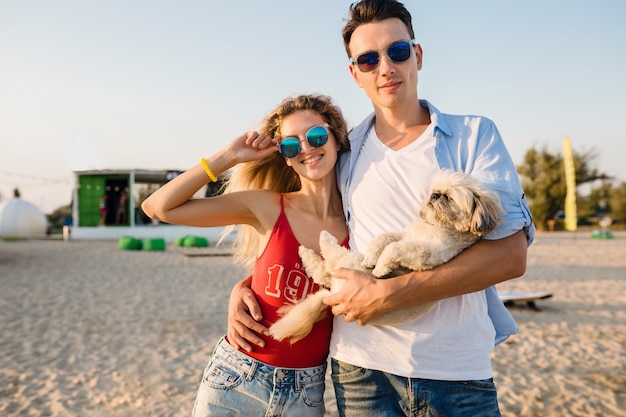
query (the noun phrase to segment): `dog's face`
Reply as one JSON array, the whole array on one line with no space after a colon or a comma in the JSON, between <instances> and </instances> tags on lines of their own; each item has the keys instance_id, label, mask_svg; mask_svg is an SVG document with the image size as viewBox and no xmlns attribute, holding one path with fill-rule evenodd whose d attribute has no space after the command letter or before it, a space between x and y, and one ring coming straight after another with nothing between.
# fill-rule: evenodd
<instances>
[{"instance_id":1,"label":"dog's face","mask_svg":"<svg viewBox=\"0 0 626 417\"><path fill-rule=\"evenodd\" d=\"M499 220L499 212L502 211L499 198L495 192L483 186L481 182L466 173L443 170L434 175L431 184L429 196L422 206L420 215L427 223L450 230L455 230L459 232L470 232L479 236L487 235L497 227Z\"/></svg>"}]
</instances>

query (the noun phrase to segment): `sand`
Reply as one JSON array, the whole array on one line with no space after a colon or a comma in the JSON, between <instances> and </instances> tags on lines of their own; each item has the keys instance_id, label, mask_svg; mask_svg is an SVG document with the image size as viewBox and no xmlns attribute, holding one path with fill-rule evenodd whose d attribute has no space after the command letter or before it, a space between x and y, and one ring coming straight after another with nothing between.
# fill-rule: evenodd
<instances>
[{"instance_id":1,"label":"sand","mask_svg":"<svg viewBox=\"0 0 626 417\"><path fill-rule=\"evenodd\" d=\"M170 245L165 252L142 252L120 251L115 241L26 240L0 243L0 416L189 416L203 370L217 341L225 333L227 300L232 284L244 275L229 256L185 256L182 249ZM540 234L530 250L526 276L498 286L501 291L546 291L554 294L553 298L537 302L538 311L524 305L510 307L522 331L495 349L493 356L494 373L503 416L626 416L626 232L617 232L612 240L591 239L591 232L565 233ZM327 392L328 415L336 415L331 388Z\"/></svg>"}]
</instances>

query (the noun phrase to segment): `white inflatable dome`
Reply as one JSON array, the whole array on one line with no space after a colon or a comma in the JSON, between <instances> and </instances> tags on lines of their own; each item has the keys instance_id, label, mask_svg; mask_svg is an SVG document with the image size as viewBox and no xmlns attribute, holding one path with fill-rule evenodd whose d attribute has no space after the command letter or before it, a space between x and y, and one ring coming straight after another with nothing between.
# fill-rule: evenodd
<instances>
[{"instance_id":1,"label":"white inflatable dome","mask_svg":"<svg viewBox=\"0 0 626 417\"><path fill-rule=\"evenodd\" d=\"M48 223L46 218L35 205L20 198L14 198L6 201L0 202L0 236L5 237L24 237L47 234L46 233Z\"/></svg>"}]
</instances>

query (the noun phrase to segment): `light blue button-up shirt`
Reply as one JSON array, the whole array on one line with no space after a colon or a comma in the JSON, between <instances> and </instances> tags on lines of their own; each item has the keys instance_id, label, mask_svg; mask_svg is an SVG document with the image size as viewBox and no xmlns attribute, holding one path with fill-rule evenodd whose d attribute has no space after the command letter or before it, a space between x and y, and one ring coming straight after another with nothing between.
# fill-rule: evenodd
<instances>
[{"instance_id":1,"label":"light blue button-up shirt","mask_svg":"<svg viewBox=\"0 0 626 417\"><path fill-rule=\"evenodd\" d=\"M483 238L492 240L508 237L522 229L526 232L528 246L533 242L535 229L526 198L523 192L515 166L495 125L491 120L478 116L464 116L444 114L426 100L420 100L420 106L428 108L434 129L433 133L436 139L435 150L436 159L440 168L461 171L473 175L499 194L504 212L500 223L497 229ZM375 114L373 113L352 130L349 135L351 151L342 154L338 167L338 181L343 200L344 212L349 223L351 209L348 195L351 184L351 175L362 147L375 120ZM514 319L498 296L494 285L485 290L489 314L496 332L495 341L496 345L519 331Z\"/></svg>"}]
</instances>

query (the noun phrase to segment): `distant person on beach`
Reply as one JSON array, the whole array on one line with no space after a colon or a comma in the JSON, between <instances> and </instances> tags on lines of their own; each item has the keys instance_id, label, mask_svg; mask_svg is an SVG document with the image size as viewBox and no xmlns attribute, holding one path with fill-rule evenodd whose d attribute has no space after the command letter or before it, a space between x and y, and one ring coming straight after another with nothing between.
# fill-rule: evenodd
<instances>
[{"instance_id":1,"label":"distant person on beach","mask_svg":"<svg viewBox=\"0 0 626 417\"><path fill-rule=\"evenodd\" d=\"M128 218L127 214L128 210L127 203L127 194L124 190L119 194L118 204L116 212L116 224L125 224L128 222Z\"/></svg>"},{"instance_id":2,"label":"distant person on beach","mask_svg":"<svg viewBox=\"0 0 626 417\"><path fill-rule=\"evenodd\" d=\"M416 42L409 11L396 0L363 0L351 5L349 17L343 28L344 47L350 60L350 74L372 103L374 112L350 132L350 151L340 158L338 176L350 237L350 248L363 253L373 237L381 233L402 230L413 221L427 192L431 177L438 170L445 168L471 174L498 193L505 211L498 229L447 263L429 271L414 272L385 280L376 280L364 273L346 269L338 269L333 276L347 280L342 290L325 298L335 317L330 348L332 376L340 416L500 416L496 388L492 378L491 353L495 345L519 330L497 294L493 285L523 275L526 267L527 245L533 241L534 227L514 164L494 123L485 117L444 114L428 101L417 99L418 71L422 68L424 55L421 46ZM260 336L267 330L263 323L252 320L263 316L245 280L234 287L229 308L229 334L231 342L247 350L255 350L265 342ZM420 319L394 326L374 326L366 324L386 313L403 307L440 300L436 307Z\"/></svg>"},{"instance_id":3,"label":"distant person on beach","mask_svg":"<svg viewBox=\"0 0 626 417\"><path fill-rule=\"evenodd\" d=\"M298 253L299 245L319 249L319 234L325 229L347 245L347 230L335 172L335 165L341 153L347 150L347 128L341 112L328 97L317 95L304 95L286 99L268 114L261 129L241 135L224 148L163 186L144 201L141 207L149 217L168 223L204 227L240 224L234 250L236 259L253 271L247 282L260 305L264 325L268 327L279 318L278 309L301 299L320 288L305 274ZM332 320L330 313L327 318L317 323L309 336L293 344L263 335L264 347L246 353L231 345L228 334L219 342L204 373L193 410L193 416L231 416L236 409L242 415L324 416L324 401L325 375ZM225 191L220 197L192 198L209 181L216 182L218 176L234 166Z\"/></svg>"},{"instance_id":4,"label":"distant person on beach","mask_svg":"<svg viewBox=\"0 0 626 417\"><path fill-rule=\"evenodd\" d=\"M99 225L102 226L106 224L106 220L108 212L108 198L107 194L103 194L100 198L99 201L99 208L100 216Z\"/></svg>"}]
</instances>

